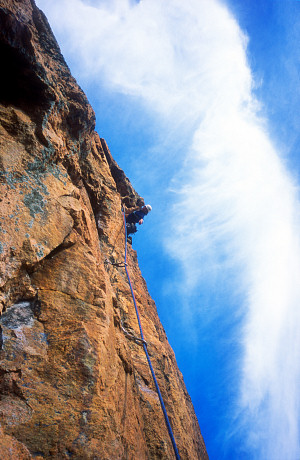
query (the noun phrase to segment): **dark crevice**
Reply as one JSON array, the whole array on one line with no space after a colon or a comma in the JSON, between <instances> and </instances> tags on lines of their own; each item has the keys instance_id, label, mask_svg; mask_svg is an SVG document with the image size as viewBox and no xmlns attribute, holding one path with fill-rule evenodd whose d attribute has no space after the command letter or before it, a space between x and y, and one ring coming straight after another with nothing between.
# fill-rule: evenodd
<instances>
[{"instance_id":1,"label":"dark crevice","mask_svg":"<svg viewBox=\"0 0 300 460\"><path fill-rule=\"evenodd\" d=\"M46 85L36 74L32 68L32 63L19 53L19 51L8 46L2 43L0 46L1 59L3 60L3 69L0 74L0 102L5 105L11 105L19 108L30 115L34 116L36 111L40 112L41 109L45 111L49 109L50 105L51 95Z\"/></svg>"},{"instance_id":2,"label":"dark crevice","mask_svg":"<svg viewBox=\"0 0 300 460\"><path fill-rule=\"evenodd\" d=\"M38 289L37 292L33 300L31 301L30 302L32 311L34 316L39 320L39 318L41 314L41 303L38 296Z\"/></svg>"},{"instance_id":3,"label":"dark crevice","mask_svg":"<svg viewBox=\"0 0 300 460\"><path fill-rule=\"evenodd\" d=\"M9 370L8 370L1 368L0 371L0 377L6 374L17 374L20 379L22 376L22 371L21 369Z\"/></svg>"},{"instance_id":4,"label":"dark crevice","mask_svg":"<svg viewBox=\"0 0 300 460\"><path fill-rule=\"evenodd\" d=\"M29 115L34 119L41 113L48 111L51 105L51 101L56 99L54 93L45 81L46 78L44 69L35 59L32 43L32 34L28 26L15 18L12 13L4 8L0 8L0 37L2 41L0 45L1 64L0 81L0 103L6 106L10 105L19 108ZM7 34L2 33L3 29Z\"/></svg>"},{"instance_id":5,"label":"dark crevice","mask_svg":"<svg viewBox=\"0 0 300 460\"><path fill-rule=\"evenodd\" d=\"M29 277L33 274L38 266L45 260L50 260L57 255L63 251L69 248L75 244L73 241L68 241L70 242L63 241L61 244L56 247L48 254L42 259L40 261L32 263L24 262L22 264L23 269L25 270ZM66 238L69 236L68 234Z\"/></svg>"},{"instance_id":6,"label":"dark crevice","mask_svg":"<svg viewBox=\"0 0 300 460\"><path fill-rule=\"evenodd\" d=\"M1 326L0 327L0 352L3 348L3 334Z\"/></svg>"},{"instance_id":7,"label":"dark crevice","mask_svg":"<svg viewBox=\"0 0 300 460\"><path fill-rule=\"evenodd\" d=\"M33 274L38 263L39 262L34 263L30 263L25 261L22 261L22 263L21 267L29 277Z\"/></svg>"},{"instance_id":8,"label":"dark crevice","mask_svg":"<svg viewBox=\"0 0 300 460\"><path fill-rule=\"evenodd\" d=\"M66 249L70 248L72 246L75 244L73 241L67 242L63 241L60 245L55 248L46 256L45 256L44 260L49 259L51 259Z\"/></svg>"}]
</instances>

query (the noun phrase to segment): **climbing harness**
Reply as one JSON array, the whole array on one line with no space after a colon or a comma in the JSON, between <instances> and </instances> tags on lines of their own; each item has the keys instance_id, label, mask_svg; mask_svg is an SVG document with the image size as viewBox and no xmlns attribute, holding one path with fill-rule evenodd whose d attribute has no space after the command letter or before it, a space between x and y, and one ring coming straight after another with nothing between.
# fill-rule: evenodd
<instances>
[{"instance_id":1,"label":"climbing harness","mask_svg":"<svg viewBox=\"0 0 300 460\"><path fill-rule=\"evenodd\" d=\"M140 334L141 338L139 339L142 343L144 350L157 392L163 413L170 438L175 454L176 460L180 460L180 458L176 443L166 410L165 406L160 390L155 374L148 351L146 342L144 338L143 331L140 319L139 311L137 306L135 297L129 273L127 267L127 233L125 213L124 209L122 209L123 218L124 222L125 236L125 251L124 264L122 265L125 269L134 305L139 326ZM122 266L118 264L117 266Z\"/></svg>"}]
</instances>

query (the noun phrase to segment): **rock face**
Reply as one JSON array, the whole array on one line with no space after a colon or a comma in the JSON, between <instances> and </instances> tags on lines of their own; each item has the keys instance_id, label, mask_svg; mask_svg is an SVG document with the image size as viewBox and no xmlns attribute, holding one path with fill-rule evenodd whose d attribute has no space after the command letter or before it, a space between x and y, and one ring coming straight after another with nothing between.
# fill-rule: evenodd
<instances>
[{"instance_id":1,"label":"rock face","mask_svg":"<svg viewBox=\"0 0 300 460\"><path fill-rule=\"evenodd\" d=\"M71 75L45 17L32 0L0 0L0 47L1 51L0 96L0 328L0 459L171 459L174 455L143 349L123 331L139 337L138 325L124 269L104 262L124 261L124 234L121 204L131 209L143 202L112 157L105 142L95 131L95 115L85 96ZM207 455L193 407L166 336L138 266L136 252L129 247L128 263L149 351L182 459L206 459Z\"/></svg>"}]
</instances>

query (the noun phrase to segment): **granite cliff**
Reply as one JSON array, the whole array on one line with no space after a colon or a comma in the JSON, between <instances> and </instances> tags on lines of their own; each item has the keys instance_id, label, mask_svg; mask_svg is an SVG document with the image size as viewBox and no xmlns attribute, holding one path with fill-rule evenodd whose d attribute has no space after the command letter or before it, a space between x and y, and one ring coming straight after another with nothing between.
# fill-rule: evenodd
<instances>
[{"instance_id":1,"label":"granite cliff","mask_svg":"<svg viewBox=\"0 0 300 460\"><path fill-rule=\"evenodd\" d=\"M173 451L143 349L130 335L139 336L138 325L124 269L105 263L124 260L124 235L121 206L131 209L143 202L111 155L106 143L95 131L95 115L84 94L71 75L45 17L32 0L0 0L0 46L1 52L0 95L0 323L0 459L172 459ZM128 251L128 263L149 351L182 459L208 459L193 407L155 307L139 269L136 252L130 247Z\"/></svg>"}]
</instances>

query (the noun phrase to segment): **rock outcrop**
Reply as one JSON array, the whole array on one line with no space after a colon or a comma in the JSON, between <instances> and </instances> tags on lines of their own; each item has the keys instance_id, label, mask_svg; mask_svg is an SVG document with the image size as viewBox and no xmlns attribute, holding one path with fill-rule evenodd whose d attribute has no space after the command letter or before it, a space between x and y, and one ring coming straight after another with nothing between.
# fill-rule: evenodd
<instances>
[{"instance_id":1,"label":"rock outcrop","mask_svg":"<svg viewBox=\"0 0 300 460\"><path fill-rule=\"evenodd\" d=\"M104 263L124 260L124 235L121 204L131 209L143 202L111 155L105 141L95 132L95 115L85 96L71 75L45 17L32 0L0 0L0 46L1 52L0 95L0 354L0 459L172 459L173 452L164 420L142 347L125 334L124 330L135 336L140 335L124 268ZM129 247L128 263L149 351L182 459L206 459L207 455L193 407L155 307L139 269L136 252Z\"/></svg>"}]
</instances>

